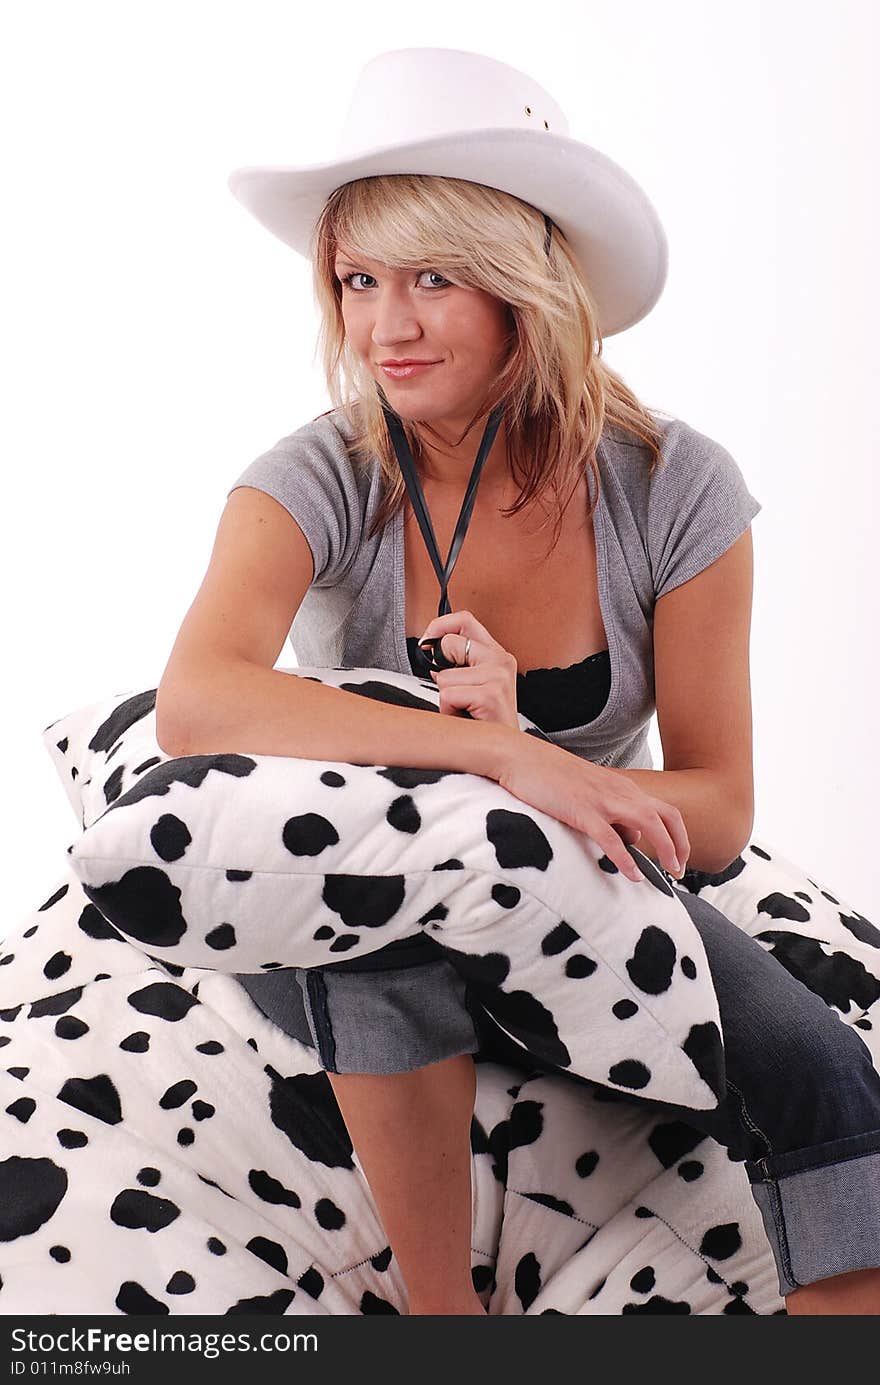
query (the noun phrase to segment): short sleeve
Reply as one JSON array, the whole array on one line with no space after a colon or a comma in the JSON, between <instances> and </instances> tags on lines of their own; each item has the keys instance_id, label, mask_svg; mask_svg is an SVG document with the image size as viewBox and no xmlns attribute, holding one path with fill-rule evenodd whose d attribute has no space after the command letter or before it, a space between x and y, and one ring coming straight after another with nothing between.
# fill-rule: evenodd
<instances>
[{"instance_id":1,"label":"short sleeve","mask_svg":"<svg viewBox=\"0 0 880 1385\"><path fill-rule=\"evenodd\" d=\"M661 447L663 461L651 477L648 506L648 548L656 599L687 581L719 558L746 529L763 506L750 492L737 462L723 446L677 419L668 426Z\"/></svg>"},{"instance_id":2,"label":"short sleeve","mask_svg":"<svg viewBox=\"0 0 880 1385\"><path fill-rule=\"evenodd\" d=\"M361 536L361 508L356 477L343 438L325 414L296 432L284 437L250 463L232 484L226 496L239 486L251 486L266 492L283 505L300 526L310 546L314 563L313 586L333 586L339 580L356 552Z\"/></svg>"}]
</instances>

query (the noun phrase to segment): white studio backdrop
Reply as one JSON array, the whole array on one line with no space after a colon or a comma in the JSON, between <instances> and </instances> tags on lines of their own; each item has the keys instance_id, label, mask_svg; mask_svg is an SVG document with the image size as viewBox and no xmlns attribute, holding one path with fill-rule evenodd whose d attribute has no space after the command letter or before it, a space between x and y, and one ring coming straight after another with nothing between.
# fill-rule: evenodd
<instances>
[{"instance_id":1,"label":"white studio backdrop","mask_svg":"<svg viewBox=\"0 0 880 1385\"><path fill-rule=\"evenodd\" d=\"M605 343L605 357L648 405L678 416L728 447L764 508L753 523L755 566L752 668L756 801L755 833L875 922L880 912L875 836L877 638L878 278L878 100L874 68L880 22L874 0L839 0L833 8L795 1L547 0L535 7L448 0L441 10L396 2L366 7L340 0L319 19L299 3L81 0L4 6L0 44L4 182L2 363L4 715L10 788L3 800L3 839L17 870L7 880L2 937L45 900L80 829L41 741L44 726L104 694L156 687L178 629L204 575L227 489L250 459L330 405L314 356L317 320L308 265L251 219L226 189L226 174L241 163L311 163L330 157L358 68L380 50L440 45L482 52L530 72L566 110L573 135L601 148L641 181L666 224L671 266L663 298L644 322ZM656 721L651 734L655 765L663 766ZM288 645L277 666L295 665Z\"/></svg>"}]
</instances>

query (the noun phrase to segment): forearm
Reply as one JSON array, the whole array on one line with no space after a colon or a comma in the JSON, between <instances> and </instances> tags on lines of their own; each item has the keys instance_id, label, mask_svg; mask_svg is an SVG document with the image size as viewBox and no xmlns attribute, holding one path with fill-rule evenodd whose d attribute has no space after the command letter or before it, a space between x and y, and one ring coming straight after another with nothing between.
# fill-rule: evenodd
<instances>
[{"instance_id":1,"label":"forearm","mask_svg":"<svg viewBox=\"0 0 880 1385\"><path fill-rule=\"evenodd\" d=\"M669 770L615 769L616 773L623 774L646 793L676 807L682 814L691 849L685 868L710 873L717 873L725 869L747 845L753 823L746 823L736 804L730 802L729 792L715 771L700 769ZM653 843L647 841L644 832L636 848L657 863L657 850Z\"/></svg>"},{"instance_id":2,"label":"forearm","mask_svg":"<svg viewBox=\"0 0 880 1385\"><path fill-rule=\"evenodd\" d=\"M498 780L512 739L521 734L494 723L398 705L246 661L226 659L200 665L198 670L175 670L161 682L156 699L157 739L166 754L177 756L228 753L277 756L357 764L457 770Z\"/></svg>"}]
</instances>

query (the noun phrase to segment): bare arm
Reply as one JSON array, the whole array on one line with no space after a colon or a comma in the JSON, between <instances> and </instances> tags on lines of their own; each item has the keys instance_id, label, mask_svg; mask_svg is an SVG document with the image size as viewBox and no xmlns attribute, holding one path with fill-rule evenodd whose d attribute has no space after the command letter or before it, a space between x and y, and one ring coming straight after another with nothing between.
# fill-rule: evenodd
<instances>
[{"instance_id":1,"label":"bare arm","mask_svg":"<svg viewBox=\"0 0 880 1385\"><path fill-rule=\"evenodd\" d=\"M654 615L654 646L656 701L664 764L663 770L616 770L643 790L677 807L684 818L692 851L687 864L693 870L716 873L726 869L747 846L754 821L753 754L749 653L753 583L752 536L750 526L725 552L701 572L656 600ZM651 847L640 842L638 847L651 857Z\"/></svg>"},{"instance_id":2,"label":"bare arm","mask_svg":"<svg viewBox=\"0 0 880 1385\"><path fill-rule=\"evenodd\" d=\"M685 867L689 870L714 874L725 870L745 848L750 838L752 827L731 806L729 788L726 780L713 769L675 769L671 770L615 769L614 773L624 776L648 794L678 808L684 820L691 849ZM657 847L643 839L636 843L638 849L659 864Z\"/></svg>"},{"instance_id":3,"label":"bare arm","mask_svg":"<svg viewBox=\"0 0 880 1385\"><path fill-rule=\"evenodd\" d=\"M274 669L228 659L200 666L199 681L190 677L184 717L178 700L175 733L163 732L157 698L157 720L160 747L173 756L227 753L274 755L340 763L456 770L492 779L524 802L589 835L618 867L637 880L640 876L611 821L637 826L651 835L667 864L676 851L670 829L684 840L683 822L676 808L646 796L623 778L579 759L561 747L499 723L393 705ZM606 809L607 791L615 788L613 805Z\"/></svg>"},{"instance_id":4,"label":"bare arm","mask_svg":"<svg viewBox=\"0 0 880 1385\"><path fill-rule=\"evenodd\" d=\"M353 763L453 769L478 774L497 781L520 731L499 724L398 706L247 661L227 658L212 664L201 663L198 680L189 680L184 713L179 705L173 729L164 729L157 698L157 723L161 748L174 756L234 752Z\"/></svg>"},{"instance_id":5,"label":"bare arm","mask_svg":"<svg viewBox=\"0 0 880 1385\"><path fill-rule=\"evenodd\" d=\"M617 867L638 878L638 873L614 824L644 831L671 859L674 836L686 850L683 821L677 808L649 797L622 777L585 762L549 741L540 740L506 724L384 702L273 667L314 573L312 554L300 526L279 502L257 489L244 484L231 492L219 524L208 571L179 631L156 695L156 734L161 749L171 756L235 753L321 760L333 763L440 769L477 774L495 781L524 802L589 835Z\"/></svg>"},{"instance_id":6,"label":"bare arm","mask_svg":"<svg viewBox=\"0 0 880 1385\"><path fill-rule=\"evenodd\" d=\"M361 764L398 765L468 771L498 779L504 750L521 735L520 729L388 703L274 668L294 617L313 579L313 557L301 528L278 500L245 484L232 490L219 523L208 570L178 633L156 695L156 727L160 748L172 755L235 752Z\"/></svg>"}]
</instances>

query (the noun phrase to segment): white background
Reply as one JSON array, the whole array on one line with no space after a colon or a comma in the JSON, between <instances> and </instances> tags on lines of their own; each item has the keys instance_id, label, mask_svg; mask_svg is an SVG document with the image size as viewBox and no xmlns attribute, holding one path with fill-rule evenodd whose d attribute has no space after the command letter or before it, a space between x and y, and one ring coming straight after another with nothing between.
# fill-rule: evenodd
<instances>
[{"instance_id":1,"label":"white background","mask_svg":"<svg viewBox=\"0 0 880 1385\"><path fill-rule=\"evenodd\" d=\"M0 220L3 284L3 721L7 735L3 836L8 868L1 936L42 903L66 869L65 850L80 830L40 737L48 723L103 695L154 688L204 573L228 487L252 457L329 406L314 357L317 322L308 265L247 215L225 187L228 171L243 163L311 163L332 157L349 90L363 61L388 48L443 45L483 52L529 72L567 111L573 136L600 147L637 177L658 209L670 239L670 275L661 301L644 322L605 343L605 356L646 404L680 417L730 449L763 509L754 521L755 571L752 665L756 800L755 834L869 919L880 915L875 838L877 634L877 208L877 5L861 2L633 0L528 5L448 0L442 6L216 2L88 3L6 4L0 37L4 212ZM651 736L656 765L663 763L655 722ZM295 666L287 645L277 666Z\"/></svg>"}]
</instances>

